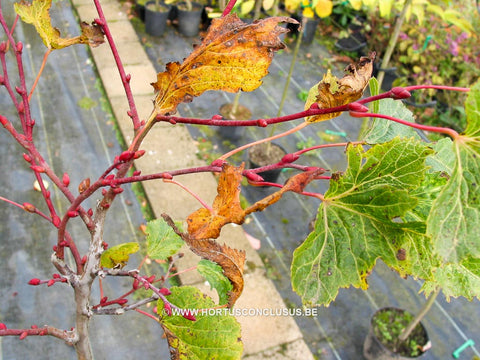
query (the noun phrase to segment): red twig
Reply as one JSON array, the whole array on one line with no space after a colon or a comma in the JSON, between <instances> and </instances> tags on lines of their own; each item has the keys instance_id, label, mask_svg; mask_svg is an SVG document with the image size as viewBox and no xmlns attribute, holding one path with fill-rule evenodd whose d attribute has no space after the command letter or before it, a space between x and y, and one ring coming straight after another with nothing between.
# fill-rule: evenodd
<instances>
[{"instance_id":1,"label":"red twig","mask_svg":"<svg viewBox=\"0 0 480 360\"><path fill-rule=\"evenodd\" d=\"M141 125L130 85L131 75L126 73L111 33L101 5L99 0L94 0L94 3L100 18L95 20L97 24L101 26L109 44L111 50L118 69L125 92L130 109L127 114L131 117L134 129L136 132L141 126Z\"/></svg>"}]
</instances>

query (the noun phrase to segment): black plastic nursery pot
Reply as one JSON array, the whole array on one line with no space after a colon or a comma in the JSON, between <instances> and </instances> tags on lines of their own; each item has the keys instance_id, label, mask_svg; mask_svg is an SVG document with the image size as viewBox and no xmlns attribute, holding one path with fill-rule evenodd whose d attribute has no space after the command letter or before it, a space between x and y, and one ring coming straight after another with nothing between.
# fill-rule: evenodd
<instances>
[{"instance_id":1,"label":"black plastic nursery pot","mask_svg":"<svg viewBox=\"0 0 480 360\"><path fill-rule=\"evenodd\" d=\"M188 10L186 3L181 3L177 5L177 9L178 29L181 34L188 37L192 37L198 35L201 21L202 20L203 6L201 3L191 2L192 8Z\"/></svg>"},{"instance_id":2,"label":"black plastic nursery pot","mask_svg":"<svg viewBox=\"0 0 480 360\"><path fill-rule=\"evenodd\" d=\"M426 330L420 322L413 331L405 343L394 351L391 341L388 344L381 340L384 338L389 338L381 334L386 332L386 328L394 328L396 323L400 322L406 312L406 310L390 307L380 309L372 316L370 328L364 343L363 352L364 357L368 360L397 360L420 359L424 356L426 352L431 346ZM384 321L388 318L388 324Z\"/></svg>"},{"instance_id":3,"label":"black plastic nursery pot","mask_svg":"<svg viewBox=\"0 0 480 360\"><path fill-rule=\"evenodd\" d=\"M242 105L238 105L235 113L232 113L233 103L228 103L222 105L219 110L220 115L225 119L230 120L246 120L250 119L252 114L250 110L246 107ZM244 131L244 128L240 126L222 126L218 128L218 134L224 138L231 140L236 140L240 138Z\"/></svg>"},{"instance_id":4,"label":"black plastic nursery pot","mask_svg":"<svg viewBox=\"0 0 480 360\"><path fill-rule=\"evenodd\" d=\"M146 3L145 8L145 29L147 33L153 36L161 36L165 31L167 26L167 22L171 8L171 5L161 3L157 5L155 1L151 1Z\"/></svg>"},{"instance_id":5,"label":"black plastic nursery pot","mask_svg":"<svg viewBox=\"0 0 480 360\"><path fill-rule=\"evenodd\" d=\"M249 166L251 168L256 168L264 166L271 165L277 163L282 159L286 152L280 145L272 143L263 143L254 146L250 148L248 152ZM282 169L274 169L266 171L257 173L264 179L265 182L276 182L280 174Z\"/></svg>"},{"instance_id":6,"label":"black plastic nursery pot","mask_svg":"<svg viewBox=\"0 0 480 360\"><path fill-rule=\"evenodd\" d=\"M302 43L306 45L308 45L312 43L315 36L316 30L320 21L319 19L315 18L307 18L307 20L305 23L303 31L302 39Z\"/></svg>"}]
</instances>

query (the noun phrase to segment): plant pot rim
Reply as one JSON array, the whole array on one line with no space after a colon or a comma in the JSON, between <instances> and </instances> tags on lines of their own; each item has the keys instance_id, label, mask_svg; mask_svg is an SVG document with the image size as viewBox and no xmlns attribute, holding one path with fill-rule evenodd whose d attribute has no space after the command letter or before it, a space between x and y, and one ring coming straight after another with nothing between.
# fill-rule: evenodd
<instances>
[{"instance_id":1,"label":"plant pot rim","mask_svg":"<svg viewBox=\"0 0 480 360\"><path fill-rule=\"evenodd\" d=\"M150 0L152 1L147 1L145 4L145 9L152 12L167 12L171 9L172 5L168 4L167 4L163 1L159 1L158 4L160 8L160 11L149 8L149 5L153 5L152 4L156 6L156 1L154 0Z\"/></svg>"}]
</instances>

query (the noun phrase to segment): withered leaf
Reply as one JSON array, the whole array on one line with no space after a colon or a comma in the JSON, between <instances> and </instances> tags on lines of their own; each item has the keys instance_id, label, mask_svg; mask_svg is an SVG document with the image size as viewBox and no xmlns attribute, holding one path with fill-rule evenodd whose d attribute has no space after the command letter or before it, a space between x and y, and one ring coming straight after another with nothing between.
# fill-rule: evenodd
<instances>
[{"instance_id":1,"label":"withered leaf","mask_svg":"<svg viewBox=\"0 0 480 360\"><path fill-rule=\"evenodd\" d=\"M222 226L229 223L242 224L248 214L263 210L279 200L286 191L301 192L310 182L323 172L322 169L304 172L291 177L281 189L244 210L240 207L240 186L244 165L237 167L224 163L220 177L216 196L211 210L202 208L189 215L187 219L188 227L188 233L181 233L170 218L164 214L163 217L176 233L180 235L194 253L221 266L225 275L233 285L233 289L228 295L228 307L233 306L243 290L243 269L245 261L245 252L219 244L212 239L219 237Z\"/></svg>"},{"instance_id":2,"label":"withered leaf","mask_svg":"<svg viewBox=\"0 0 480 360\"><path fill-rule=\"evenodd\" d=\"M355 64L351 64L345 69L346 75L340 79L331 74L330 69L320 82L310 89L307 100L304 108L308 110L313 103L317 103L320 109L325 109L344 105L356 101L362 96L365 89L368 84L372 74L373 68L373 62L375 58L374 52L367 57L361 57L359 61ZM340 111L335 113L321 114L305 118L307 122L318 122L328 120L340 116Z\"/></svg>"},{"instance_id":3,"label":"withered leaf","mask_svg":"<svg viewBox=\"0 0 480 360\"><path fill-rule=\"evenodd\" d=\"M273 52L285 47L278 36L288 30L277 25L282 22L291 23L298 23L294 20L286 17L270 17L251 24L244 23L234 13L218 19L213 19L205 38L181 64L177 62L167 64L166 71L157 74L157 82L151 83L157 94L155 100L155 110L157 114L165 115L174 112L179 103L192 101L197 96L208 90L221 90L230 92L247 91L253 91L261 85L261 78L266 75L273 56Z\"/></svg>"},{"instance_id":4,"label":"withered leaf","mask_svg":"<svg viewBox=\"0 0 480 360\"><path fill-rule=\"evenodd\" d=\"M48 49L52 50L57 49L61 49L68 46L76 44L89 44L93 47L97 46L103 42L103 33L100 27L96 24L89 25L85 23L81 23L82 35L71 38L62 38L60 35L60 31L51 24L50 11L52 0L34 0L30 3L23 1L14 4L14 8L17 13L25 23L32 24Z\"/></svg>"}]
</instances>

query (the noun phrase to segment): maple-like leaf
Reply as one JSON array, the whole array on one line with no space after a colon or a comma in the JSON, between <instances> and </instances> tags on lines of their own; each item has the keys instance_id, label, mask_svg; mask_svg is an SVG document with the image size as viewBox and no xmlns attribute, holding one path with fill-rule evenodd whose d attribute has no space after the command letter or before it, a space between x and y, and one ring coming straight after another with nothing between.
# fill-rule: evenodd
<instances>
[{"instance_id":1,"label":"maple-like leaf","mask_svg":"<svg viewBox=\"0 0 480 360\"><path fill-rule=\"evenodd\" d=\"M156 92L155 105L155 112L162 115L173 113L178 105L183 102L189 102L207 90L221 90L230 92L247 91L253 91L261 85L261 78L268 74L268 68L272 60L274 52L285 47L278 36L288 30L277 25L282 22L298 23L294 20L286 17L271 17L249 24L244 23L234 14L230 14L224 17L213 20L204 39L182 63L176 62L167 64L166 71L157 74L157 81L152 84Z\"/></svg>"},{"instance_id":2,"label":"maple-like leaf","mask_svg":"<svg viewBox=\"0 0 480 360\"><path fill-rule=\"evenodd\" d=\"M373 62L375 58L374 52L367 57L361 57L358 63L349 65L345 70L347 73L343 78L339 79L331 74L330 70L324 75L323 79L309 90L307 100L304 108L308 110L313 103L317 103L320 109L324 109L331 108L347 104L356 101L362 96L365 89L369 82L373 69ZM318 122L328 120L340 116L340 112L323 114L312 116L306 118L306 122Z\"/></svg>"},{"instance_id":3,"label":"maple-like leaf","mask_svg":"<svg viewBox=\"0 0 480 360\"><path fill-rule=\"evenodd\" d=\"M300 247L295 250L291 269L293 289L301 296L304 303L328 305L337 295L340 288L348 287L352 285L364 289L368 287L366 278L379 258L403 276L410 275L424 279L432 279L432 272L438 265L438 258L432 255L430 239L425 235L425 223L420 221L401 221L406 216L422 216L422 198L427 202L428 194L422 194L420 190L427 170L424 159L433 151L417 140L396 138L387 143L376 145L365 152L361 146L349 145L347 149L348 167L345 173L332 176L329 190L325 193L324 200L319 208L314 230Z\"/></svg>"},{"instance_id":4,"label":"maple-like leaf","mask_svg":"<svg viewBox=\"0 0 480 360\"><path fill-rule=\"evenodd\" d=\"M52 4L52 0L33 0L32 4L25 1L13 4L17 13L25 23L32 24L48 49L61 49L74 44L89 44L94 48L104 42L104 37L103 32L97 24L93 23L90 25L84 22L81 23L82 35L71 38L62 38L58 29L52 26L49 12Z\"/></svg>"},{"instance_id":5,"label":"maple-like leaf","mask_svg":"<svg viewBox=\"0 0 480 360\"><path fill-rule=\"evenodd\" d=\"M171 287L171 293L167 299L175 306L194 315L197 320L193 321L185 318L180 314L167 315L164 302L160 299L157 303L157 311L159 315L159 321L164 331L171 350L171 360L210 360L214 359L231 360L238 360L242 358L243 346L241 339L241 330L240 325L234 317L226 312L221 313L215 309L216 305L212 299L203 294L197 289L191 286Z\"/></svg>"}]
</instances>

